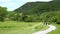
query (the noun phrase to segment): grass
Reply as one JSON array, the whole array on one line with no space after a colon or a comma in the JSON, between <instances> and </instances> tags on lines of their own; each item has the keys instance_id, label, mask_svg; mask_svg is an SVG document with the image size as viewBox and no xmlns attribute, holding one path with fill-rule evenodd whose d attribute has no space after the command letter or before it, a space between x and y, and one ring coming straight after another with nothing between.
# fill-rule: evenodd
<instances>
[{"instance_id":1,"label":"grass","mask_svg":"<svg viewBox=\"0 0 60 34\"><path fill-rule=\"evenodd\" d=\"M40 22L22 22L10 21L6 21L4 22L0 22L0 34L32 34L34 32L48 28L47 26Z\"/></svg>"},{"instance_id":2,"label":"grass","mask_svg":"<svg viewBox=\"0 0 60 34\"><path fill-rule=\"evenodd\" d=\"M47 34L60 34L60 25L58 24L52 24L56 26L56 30L50 32Z\"/></svg>"}]
</instances>

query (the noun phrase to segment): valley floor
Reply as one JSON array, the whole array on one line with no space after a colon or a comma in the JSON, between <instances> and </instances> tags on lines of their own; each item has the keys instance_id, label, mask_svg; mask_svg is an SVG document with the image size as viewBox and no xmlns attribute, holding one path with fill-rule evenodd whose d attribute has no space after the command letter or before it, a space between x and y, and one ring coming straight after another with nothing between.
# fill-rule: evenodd
<instances>
[{"instance_id":1,"label":"valley floor","mask_svg":"<svg viewBox=\"0 0 60 34\"><path fill-rule=\"evenodd\" d=\"M32 34L34 32L46 29L49 27L45 25L41 22L22 22L10 21L6 21L4 22L0 22L0 34Z\"/></svg>"}]
</instances>

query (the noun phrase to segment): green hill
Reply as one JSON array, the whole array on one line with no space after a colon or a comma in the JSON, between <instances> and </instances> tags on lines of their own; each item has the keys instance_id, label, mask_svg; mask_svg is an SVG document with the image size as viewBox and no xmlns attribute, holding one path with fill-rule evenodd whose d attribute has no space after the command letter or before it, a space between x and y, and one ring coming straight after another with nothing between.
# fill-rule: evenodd
<instances>
[{"instance_id":1,"label":"green hill","mask_svg":"<svg viewBox=\"0 0 60 34\"><path fill-rule=\"evenodd\" d=\"M24 13L30 15L31 15L34 14L32 15L39 14L40 14L44 12L55 11L56 11L60 10L60 1L58 0L53 0L55 1L45 2L28 2L22 6L16 9L15 12L20 13Z\"/></svg>"},{"instance_id":2,"label":"green hill","mask_svg":"<svg viewBox=\"0 0 60 34\"><path fill-rule=\"evenodd\" d=\"M60 11L60 0L52 0L54 1L46 2L28 2L22 6L16 9L15 12L23 15L19 15L21 16L21 20L24 21L31 22L35 21L33 22L38 21L46 21L55 22L59 23L60 21L60 17L59 19L60 15L59 17L60 13L59 15ZM51 19L52 17L52 21ZM59 11L59 12L58 13L58 11ZM46 13L46 14L45 15L45 13ZM57 13L59 14L56 14ZM42 14L44 15L41 15ZM58 16L57 17L57 15L58 15ZM42 17L42 18L41 19L41 17ZM19 19L19 18L18 17L18 19Z\"/></svg>"}]
</instances>

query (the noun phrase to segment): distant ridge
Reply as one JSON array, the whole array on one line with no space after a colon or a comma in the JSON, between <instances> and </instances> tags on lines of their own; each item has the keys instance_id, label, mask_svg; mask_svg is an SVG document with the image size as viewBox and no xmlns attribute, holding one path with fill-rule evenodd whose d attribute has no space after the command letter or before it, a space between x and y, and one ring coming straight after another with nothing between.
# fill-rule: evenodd
<instances>
[{"instance_id":1,"label":"distant ridge","mask_svg":"<svg viewBox=\"0 0 60 34\"><path fill-rule=\"evenodd\" d=\"M38 2L40 1L34 2L28 2L22 6L14 10L15 12L19 13L23 13L30 14L28 13L33 14L37 14L35 13L40 14L44 12L55 11L56 11L60 10L60 1L58 0L53 0L55 1L45 2Z\"/></svg>"}]
</instances>

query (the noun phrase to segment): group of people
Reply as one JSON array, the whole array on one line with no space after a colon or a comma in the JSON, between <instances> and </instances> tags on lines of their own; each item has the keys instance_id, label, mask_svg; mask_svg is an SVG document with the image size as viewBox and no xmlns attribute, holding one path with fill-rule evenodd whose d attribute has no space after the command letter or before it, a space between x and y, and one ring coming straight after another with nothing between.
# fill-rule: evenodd
<instances>
[{"instance_id":1,"label":"group of people","mask_svg":"<svg viewBox=\"0 0 60 34\"><path fill-rule=\"evenodd\" d=\"M45 25L50 25L50 22L44 22Z\"/></svg>"}]
</instances>

